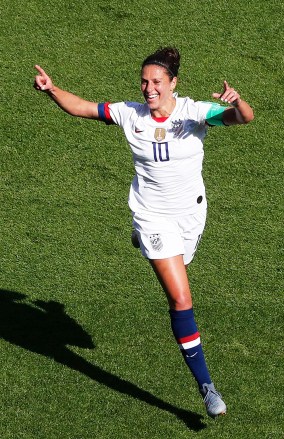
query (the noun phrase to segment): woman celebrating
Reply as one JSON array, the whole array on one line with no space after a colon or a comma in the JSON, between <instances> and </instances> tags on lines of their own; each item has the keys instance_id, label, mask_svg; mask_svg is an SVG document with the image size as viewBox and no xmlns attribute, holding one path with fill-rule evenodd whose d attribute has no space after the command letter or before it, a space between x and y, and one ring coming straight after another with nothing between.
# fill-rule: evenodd
<instances>
[{"instance_id":1,"label":"woman celebrating","mask_svg":"<svg viewBox=\"0 0 284 439\"><path fill-rule=\"evenodd\" d=\"M55 86L50 78L40 66L35 66L38 71L35 81L35 88L48 94L63 110L72 115L103 121L107 124L115 124L122 127L132 152L136 174L131 185L129 197L129 205L132 212L135 232L133 240L150 263L167 296L172 330L186 363L196 380L208 414L212 417L226 413L226 406L220 394L216 390L208 371L201 344L200 337L194 317L191 293L186 268L193 259L205 225L207 204L204 185L202 177L203 143L208 127L244 124L253 120L253 110L225 80L222 93L213 93L213 97L227 103L224 107L216 103L195 102L188 97L180 98L175 92L180 61L179 51L174 48L162 48L146 58L142 64L141 73L141 90L145 100L143 104L134 102L106 103L98 103L87 101Z\"/></svg>"}]
</instances>

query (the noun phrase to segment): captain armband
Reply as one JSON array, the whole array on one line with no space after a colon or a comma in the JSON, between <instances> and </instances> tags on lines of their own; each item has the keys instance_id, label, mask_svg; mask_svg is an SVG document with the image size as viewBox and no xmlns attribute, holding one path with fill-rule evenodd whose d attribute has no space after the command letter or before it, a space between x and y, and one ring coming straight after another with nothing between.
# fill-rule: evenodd
<instances>
[{"instance_id":1,"label":"captain armband","mask_svg":"<svg viewBox=\"0 0 284 439\"><path fill-rule=\"evenodd\" d=\"M225 126L224 122L223 121L223 114L228 107L225 107L218 104L213 103L207 113L205 119L207 124L211 126Z\"/></svg>"}]
</instances>

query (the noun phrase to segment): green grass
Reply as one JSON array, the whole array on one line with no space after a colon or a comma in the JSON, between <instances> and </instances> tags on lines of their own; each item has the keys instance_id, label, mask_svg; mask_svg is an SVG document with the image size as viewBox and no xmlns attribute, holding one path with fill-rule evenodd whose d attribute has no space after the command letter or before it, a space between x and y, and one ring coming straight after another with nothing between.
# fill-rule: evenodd
<instances>
[{"instance_id":1,"label":"green grass","mask_svg":"<svg viewBox=\"0 0 284 439\"><path fill-rule=\"evenodd\" d=\"M283 181L283 4L273 1L174 1L67 1L53 2L2 0L0 4L0 70L1 78L0 189L1 204L0 279L0 363L2 379L0 436L4 439L120 439L245 438L283 439ZM200 248L189 271L196 313L210 370L228 405L228 415L216 421L207 418L194 382L187 371L172 337L165 298L146 262L130 245L131 219L127 204L128 191L133 172L131 157L121 130L91 121L75 119L63 113L46 97L32 89L35 63L42 65L57 84L88 99L98 101L140 100L139 81L140 63L146 55L160 45L176 45L183 55L178 92L196 99L210 100L212 92L220 90L224 79L228 80L255 109L255 121L247 126L212 130L206 140L204 170L209 205L208 222Z\"/></svg>"}]
</instances>

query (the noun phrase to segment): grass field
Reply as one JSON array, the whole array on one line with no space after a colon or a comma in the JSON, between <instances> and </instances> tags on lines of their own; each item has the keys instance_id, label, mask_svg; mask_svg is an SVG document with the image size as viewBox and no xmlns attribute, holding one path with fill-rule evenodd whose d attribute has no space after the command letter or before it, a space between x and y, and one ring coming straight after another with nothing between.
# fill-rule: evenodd
<instances>
[{"instance_id":1,"label":"grass field","mask_svg":"<svg viewBox=\"0 0 284 439\"><path fill-rule=\"evenodd\" d=\"M274 1L180 0L132 1L120 0L76 1L0 0L0 69L1 79L0 186L1 190L0 301L1 439L182 439L192 437L211 439L279 439L284 438L283 397L283 124L283 24L284 4ZM223 79L228 80L255 109L255 121L247 126L211 130L206 140L204 170L209 206L207 227L197 255L189 270L196 315L211 373L228 406L228 415L215 421L207 417L195 384L181 358L171 333L166 300L147 263L130 244L131 219L127 204L129 185L133 175L131 155L119 128L71 117L62 112L44 95L33 90L34 64L40 64L59 86L94 101L141 100L139 85L140 64L144 57L161 45L175 45L181 50L182 60L178 92L198 100L210 100L212 92L221 90Z\"/></svg>"}]
</instances>

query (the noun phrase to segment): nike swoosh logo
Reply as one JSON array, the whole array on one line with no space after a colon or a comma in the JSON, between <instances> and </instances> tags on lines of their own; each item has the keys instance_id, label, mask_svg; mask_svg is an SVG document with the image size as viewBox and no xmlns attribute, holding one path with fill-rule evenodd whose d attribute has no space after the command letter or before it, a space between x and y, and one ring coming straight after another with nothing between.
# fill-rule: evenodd
<instances>
[{"instance_id":1,"label":"nike swoosh logo","mask_svg":"<svg viewBox=\"0 0 284 439\"><path fill-rule=\"evenodd\" d=\"M195 356L199 353L197 352L196 352L192 355L185 355L190 358L196 357Z\"/></svg>"}]
</instances>

